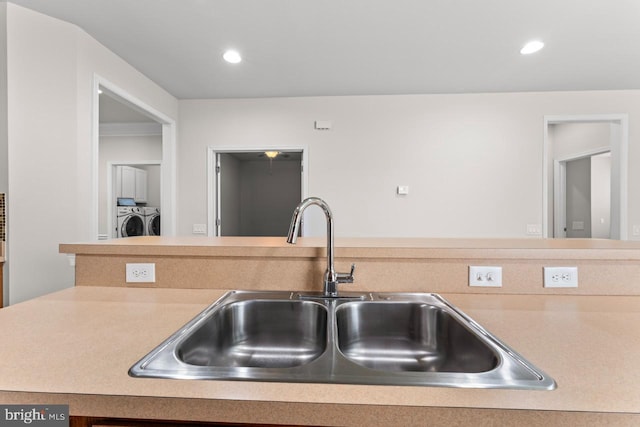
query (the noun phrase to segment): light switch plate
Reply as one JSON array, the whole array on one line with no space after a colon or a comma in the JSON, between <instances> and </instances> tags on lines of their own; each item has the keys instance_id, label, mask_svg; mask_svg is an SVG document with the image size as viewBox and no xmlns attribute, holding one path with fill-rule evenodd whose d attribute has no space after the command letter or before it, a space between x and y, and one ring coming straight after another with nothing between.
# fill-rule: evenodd
<instances>
[{"instance_id":1,"label":"light switch plate","mask_svg":"<svg viewBox=\"0 0 640 427\"><path fill-rule=\"evenodd\" d=\"M397 187L397 194L400 195L408 195L409 193L409 186L403 185L401 185Z\"/></svg>"},{"instance_id":2,"label":"light switch plate","mask_svg":"<svg viewBox=\"0 0 640 427\"><path fill-rule=\"evenodd\" d=\"M206 224L193 224L192 231L193 234L206 234L207 232L207 228Z\"/></svg>"},{"instance_id":3,"label":"light switch plate","mask_svg":"<svg viewBox=\"0 0 640 427\"><path fill-rule=\"evenodd\" d=\"M494 266L469 266L469 286L484 287L502 287L502 268Z\"/></svg>"}]
</instances>

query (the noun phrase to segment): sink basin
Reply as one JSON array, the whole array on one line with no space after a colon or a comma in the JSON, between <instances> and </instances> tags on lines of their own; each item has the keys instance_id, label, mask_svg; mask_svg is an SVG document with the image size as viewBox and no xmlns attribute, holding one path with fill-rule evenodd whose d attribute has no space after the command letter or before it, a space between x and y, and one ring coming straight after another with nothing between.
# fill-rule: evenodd
<instances>
[{"instance_id":1,"label":"sink basin","mask_svg":"<svg viewBox=\"0 0 640 427\"><path fill-rule=\"evenodd\" d=\"M326 350L327 326L327 311L322 305L308 301L294 301L251 300L235 302L224 306L206 319L185 339L176 348L176 356L180 361L190 365L207 366L281 368L303 365L319 357Z\"/></svg>"},{"instance_id":2,"label":"sink basin","mask_svg":"<svg viewBox=\"0 0 640 427\"><path fill-rule=\"evenodd\" d=\"M417 302L354 302L343 305L336 311L338 347L345 356L356 363L373 369L389 371L440 372L461 372L476 373L489 371L497 367L499 359L495 352L460 322L444 310L429 304Z\"/></svg>"},{"instance_id":3,"label":"sink basin","mask_svg":"<svg viewBox=\"0 0 640 427\"><path fill-rule=\"evenodd\" d=\"M223 296L132 366L129 372L130 376L158 378L303 382L480 388L553 389L556 385L554 380L437 294L369 293L350 294L340 298L325 298L320 295L304 295L294 292L262 292L232 291Z\"/></svg>"}]
</instances>

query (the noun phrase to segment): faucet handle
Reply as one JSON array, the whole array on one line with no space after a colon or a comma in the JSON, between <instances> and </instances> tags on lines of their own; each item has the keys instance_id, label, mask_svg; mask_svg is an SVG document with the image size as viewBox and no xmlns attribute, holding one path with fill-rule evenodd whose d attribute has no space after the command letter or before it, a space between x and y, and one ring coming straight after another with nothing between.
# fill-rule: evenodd
<instances>
[{"instance_id":1,"label":"faucet handle","mask_svg":"<svg viewBox=\"0 0 640 427\"><path fill-rule=\"evenodd\" d=\"M351 269L350 273L337 273L337 283L353 283L354 279L355 263L351 264Z\"/></svg>"}]
</instances>

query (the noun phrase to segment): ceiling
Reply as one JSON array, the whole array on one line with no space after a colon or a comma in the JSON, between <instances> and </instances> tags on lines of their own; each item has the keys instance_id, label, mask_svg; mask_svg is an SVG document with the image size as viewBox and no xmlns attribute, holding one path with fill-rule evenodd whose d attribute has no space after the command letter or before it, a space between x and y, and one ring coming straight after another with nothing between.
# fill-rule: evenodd
<instances>
[{"instance_id":1,"label":"ceiling","mask_svg":"<svg viewBox=\"0 0 640 427\"><path fill-rule=\"evenodd\" d=\"M75 24L178 98L222 98L492 92L569 90L640 89L640 0L628 0L309 0L9 0L15 3ZM523 44L533 38L545 41L545 48L536 54L525 56L518 53ZM229 48L237 49L243 56L242 63L233 65L222 61L222 53Z\"/></svg>"}]
</instances>

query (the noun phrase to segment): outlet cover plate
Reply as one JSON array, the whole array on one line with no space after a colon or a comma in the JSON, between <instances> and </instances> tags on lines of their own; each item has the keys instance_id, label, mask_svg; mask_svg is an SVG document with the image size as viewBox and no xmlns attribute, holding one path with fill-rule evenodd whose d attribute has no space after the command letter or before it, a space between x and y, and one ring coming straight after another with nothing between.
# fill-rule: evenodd
<instances>
[{"instance_id":1,"label":"outlet cover plate","mask_svg":"<svg viewBox=\"0 0 640 427\"><path fill-rule=\"evenodd\" d=\"M126 263L126 283L155 283L155 263Z\"/></svg>"},{"instance_id":2,"label":"outlet cover plate","mask_svg":"<svg viewBox=\"0 0 640 427\"><path fill-rule=\"evenodd\" d=\"M544 288L571 288L578 287L578 267L544 267Z\"/></svg>"}]
</instances>

